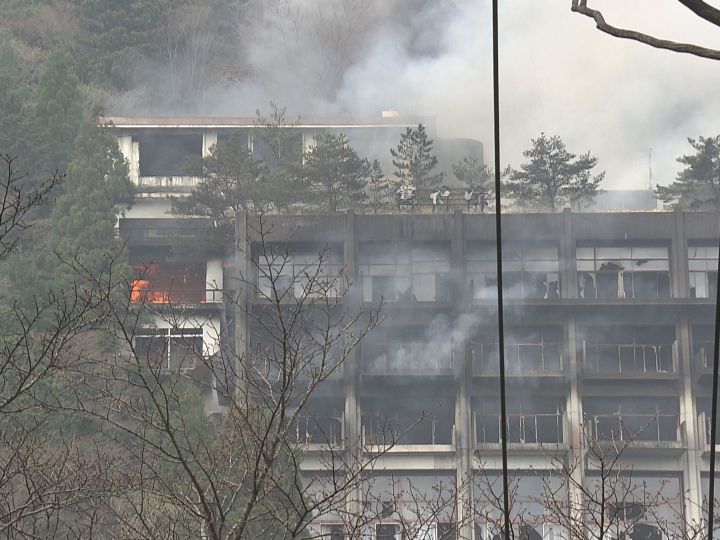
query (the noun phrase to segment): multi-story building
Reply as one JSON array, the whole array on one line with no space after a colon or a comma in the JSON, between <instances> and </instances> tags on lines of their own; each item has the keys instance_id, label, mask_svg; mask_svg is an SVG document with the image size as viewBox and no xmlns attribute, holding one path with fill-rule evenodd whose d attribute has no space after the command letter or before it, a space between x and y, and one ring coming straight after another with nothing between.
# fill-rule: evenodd
<instances>
[{"instance_id":1,"label":"multi-story building","mask_svg":"<svg viewBox=\"0 0 720 540\"><path fill-rule=\"evenodd\" d=\"M558 492L574 497L573 482L587 486L597 482L600 472L586 459L565 479L554 457L571 464L589 444L623 447L621 472L632 486L618 511L636 515L621 518L651 528L666 519L701 524L708 479L713 328L718 256L717 216L703 213L664 212L564 213L555 214L508 214L503 216L508 461L515 483L516 508L532 505L542 485L558 482ZM406 483L436 493L440 486L455 485L456 506L425 529L428 538L474 537L490 540L497 532L490 526L497 511L476 479L498 479L501 463L494 216L456 211L439 214L369 214L244 216L247 231L271 228L270 243L282 245L292 263L303 264L311 254L325 249L328 273L343 267L352 285L344 300L364 307L383 301L386 318L354 351L308 409L317 412L313 425L322 424L325 441L371 452L390 424L402 435L375 463L376 490L406 490ZM161 201L127 215L118 222L121 236L127 240L132 263L143 269L142 287L154 303L182 305L186 315L181 325L158 322L153 331L135 338L147 350L161 342L170 369L189 369L185 352L190 347L212 356L225 336L231 336L222 292L231 281L233 253L186 261L169 255L178 238L190 239L207 224L201 220L158 214ZM541 510L531 521L526 538L561 537L561 526ZM308 445L307 475L322 471L321 460L312 458L316 435L310 423L297 429L298 444ZM367 533L372 538L401 538L390 512ZM134 136L122 134L132 124L128 119L121 127L121 144L132 163ZM259 293L243 300L250 305L264 302L262 278L250 273ZM654 511L645 513L636 492L656 494ZM257 251L257 235L251 232L241 239L245 253ZM222 411L221 400L209 394L206 404L209 413ZM142 188L148 185L141 164L132 179ZM465 520L460 532L450 532L450 521ZM323 525L330 536L335 531L331 520ZM204 134L202 149L211 143ZM292 294L305 294L300 286Z\"/></svg>"}]
</instances>

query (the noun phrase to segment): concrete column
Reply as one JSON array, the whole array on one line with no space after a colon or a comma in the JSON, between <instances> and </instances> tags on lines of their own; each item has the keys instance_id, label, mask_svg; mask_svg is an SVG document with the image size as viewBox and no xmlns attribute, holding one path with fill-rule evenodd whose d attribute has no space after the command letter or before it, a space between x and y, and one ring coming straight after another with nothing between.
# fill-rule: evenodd
<instances>
[{"instance_id":1,"label":"concrete column","mask_svg":"<svg viewBox=\"0 0 720 540\"><path fill-rule=\"evenodd\" d=\"M234 346L236 376L238 380L238 392L244 392L244 368L243 364L246 360L248 336L248 313L252 306L252 299L249 293L248 283L251 279L250 272L250 243L248 238L247 215L244 211L236 209L234 222L235 234L235 281L234 285L235 291L235 348Z\"/></svg>"},{"instance_id":2,"label":"concrete column","mask_svg":"<svg viewBox=\"0 0 720 540\"><path fill-rule=\"evenodd\" d=\"M702 523L702 496L700 466L702 461L699 429L697 421L697 413L693 390L693 359L690 335L690 324L687 316L682 316L678 322L676 328L679 376L681 377L680 413L686 439L687 450L682 458L683 468L683 487L685 491L685 513L688 523Z\"/></svg>"},{"instance_id":3,"label":"concrete column","mask_svg":"<svg viewBox=\"0 0 720 540\"><path fill-rule=\"evenodd\" d=\"M561 298L577 298L577 266L575 250L575 241L572 226L572 214L570 208L563 209L563 226L559 249L559 267L561 286Z\"/></svg>"},{"instance_id":4,"label":"concrete column","mask_svg":"<svg viewBox=\"0 0 720 540\"><path fill-rule=\"evenodd\" d=\"M119 148L124 157L127 159L129 167L129 180L135 185L139 185L139 141L135 140L133 136L129 135L122 135L117 137Z\"/></svg>"},{"instance_id":5,"label":"concrete column","mask_svg":"<svg viewBox=\"0 0 720 540\"><path fill-rule=\"evenodd\" d=\"M672 293L674 298L684 298L689 297L688 245L688 242L685 231L685 215L683 211L678 209L674 213L674 232L670 251L672 278Z\"/></svg>"},{"instance_id":6,"label":"concrete column","mask_svg":"<svg viewBox=\"0 0 720 540\"><path fill-rule=\"evenodd\" d=\"M359 388L361 372L361 345L350 353L343 366L344 408L344 440L348 454L348 463L361 463L363 459L363 452L361 432L361 415L359 399ZM357 305L361 297L361 283L356 283L357 269L356 257L355 214L351 211L347 213L343 249L343 258L346 274L350 283L350 288L345 298L350 305ZM346 505L350 516L355 516L361 514L362 491L360 485L355 485L351 493L347 493Z\"/></svg>"},{"instance_id":7,"label":"concrete column","mask_svg":"<svg viewBox=\"0 0 720 540\"><path fill-rule=\"evenodd\" d=\"M203 131L202 158L209 157L211 148L217 143L217 132L213 130L213 131Z\"/></svg>"},{"instance_id":8,"label":"concrete column","mask_svg":"<svg viewBox=\"0 0 720 540\"><path fill-rule=\"evenodd\" d=\"M570 445L568 456L570 463L577 463L581 464L573 470L573 481L580 485L584 485L585 468L584 463L584 439L583 432L585 428L583 420L583 411L581 398L580 363L578 356L579 346L577 338L577 324L574 316L570 316L567 321L566 330L567 350L565 351L567 364L567 372L570 379L570 389L567 398L567 419L566 426L570 429L565 437ZM569 485L569 496L575 509L575 514L571 518L581 523L583 516L577 510L583 506L583 496L580 490Z\"/></svg>"}]
</instances>

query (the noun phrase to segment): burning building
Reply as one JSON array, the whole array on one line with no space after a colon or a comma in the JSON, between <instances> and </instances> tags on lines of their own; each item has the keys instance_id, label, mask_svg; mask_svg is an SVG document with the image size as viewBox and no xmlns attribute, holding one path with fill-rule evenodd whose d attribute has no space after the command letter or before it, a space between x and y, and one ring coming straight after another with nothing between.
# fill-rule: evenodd
<instances>
[{"instance_id":1,"label":"burning building","mask_svg":"<svg viewBox=\"0 0 720 540\"><path fill-rule=\"evenodd\" d=\"M584 453L588 444L623 445L629 495L606 511L646 539L672 536L662 524L678 518L684 523L701 523L708 486L713 303L717 284L716 218L711 214L674 212L564 213L555 214L509 214L504 216L505 298L508 461L514 479L516 509L538 506L536 494L550 484L569 501L582 485L594 490L601 472L585 459L569 481L558 465ZM367 489L383 502L386 493L447 494L456 503L424 525L422 538L497 538L497 508L492 498L500 474L501 460L494 216L458 211L441 214L246 215L239 251L258 254L259 219L272 231L271 244L283 248L291 267L304 268L320 250L325 253L323 272L346 274L349 295L328 287L322 293L360 307L382 303L387 319L361 342L313 400L295 427L297 443L307 448L306 474L323 474L322 444L374 453L392 429L394 445L374 465L375 483ZM208 226L207 220L169 215L166 196L189 191L199 180L176 174L177 152L205 153L223 130L240 129L252 134L251 122L207 119L123 119L112 119L139 191L140 203L119 221L120 234L127 242L135 275L131 300L153 304L157 310L182 308L183 321L168 325L162 317L136 338L139 350L157 357L171 370L193 370L188 349L209 356L237 341L237 327L229 322L233 312L224 301L235 271L235 251L185 258L176 240L192 242ZM400 496L368 527L368 538L400 538L402 516L411 516L417 501ZM563 523L542 508L518 531L522 538L563 538ZM261 271L248 265L248 277L257 293L241 297L248 311L260 312L270 290ZM394 117L385 123L358 125L310 121L299 130L305 139L317 128L391 130L405 125ZM338 521L331 516L317 525L328 538L342 538ZM206 404L207 414L223 414L223 401L210 389ZM291 279L284 290L293 297L318 293ZM654 505L634 495L641 491L656 494ZM451 525L464 518L460 531ZM253 333L250 323L241 331Z\"/></svg>"}]
</instances>

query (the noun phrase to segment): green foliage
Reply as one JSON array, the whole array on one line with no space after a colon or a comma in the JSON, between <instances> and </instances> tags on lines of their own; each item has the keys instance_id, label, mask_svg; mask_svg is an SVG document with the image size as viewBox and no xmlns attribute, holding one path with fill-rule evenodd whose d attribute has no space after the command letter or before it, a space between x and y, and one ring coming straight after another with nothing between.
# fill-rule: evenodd
<instances>
[{"instance_id":1,"label":"green foliage","mask_svg":"<svg viewBox=\"0 0 720 540\"><path fill-rule=\"evenodd\" d=\"M493 195L494 190L493 179L493 171L476 157L466 157L460 162L452 165L453 175L467 188L471 188L475 195L481 197L484 201L489 201Z\"/></svg>"},{"instance_id":2,"label":"green foliage","mask_svg":"<svg viewBox=\"0 0 720 540\"><path fill-rule=\"evenodd\" d=\"M369 199L370 205L376 208L386 207L394 204L394 200L395 183L385 176L379 161L376 158L371 164L368 185Z\"/></svg>"},{"instance_id":3,"label":"green foliage","mask_svg":"<svg viewBox=\"0 0 720 540\"><path fill-rule=\"evenodd\" d=\"M713 137L700 137L696 140L688 137L688 141L695 151L695 154L681 156L676 160L686 166L683 170L679 172L675 181L668 186L656 186L656 193L658 198L668 205L690 210L710 210L717 211L720 207L720 134Z\"/></svg>"},{"instance_id":4,"label":"green foliage","mask_svg":"<svg viewBox=\"0 0 720 540\"><path fill-rule=\"evenodd\" d=\"M130 206L134 191L128 176L128 165L110 128L97 126L97 119L93 117L86 120L75 143L75 148L68 169L64 192L56 201L50 217L52 225L52 249L65 257L76 257L89 268L102 269L107 262L108 251L116 244L114 227L116 222L117 206ZM70 274L64 281L72 279Z\"/></svg>"},{"instance_id":5,"label":"green foliage","mask_svg":"<svg viewBox=\"0 0 720 540\"><path fill-rule=\"evenodd\" d=\"M22 79L19 67L19 60L12 44L10 37L4 32L0 30L0 152L14 156L23 155L26 151L27 123L28 113L27 109L30 98L30 90Z\"/></svg>"},{"instance_id":6,"label":"green foliage","mask_svg":"<svg viewBox=\"0 0 720 540\"><path fill-rule=\"evenodd\" d=\"M506 184L508 194L522 207L537 208L554 212L566 204L580 204L592 200L597 193L605 173L603 172L593 177L590 170L596 166L598 160L588 153L577 156L567 151L566 146L559 136L548 137L543 133L536 139L531 140L532 147L522 153L528 160L520 166L520 170L508 169L509 179Z\"/></svg>"},{"instance_id":7,"label":"green foliage","mask_svg":"<svg viewBox=\"0 0 720 540\"><path fill-rule=\"evenodd\" d=\"M79 88L79 81L75 73L73 59L66 53L53 53L48 57L36 92L32 131L32 135L36 142L34 150L35 170L42 176L47 176L58 170L64 172L73 149L73 144L84 118L81 94Z\"/></svg>"},{"instance_id":8,"label":"green foliage","mask_svg":"<svg viewBox=\"0 0 720 540\"><path fill-rule=\"evenodd\" d=\"M157 29L162 26L170 10L178 1L174 0L79 0L78 5L79 22L85 36L80 40L79 53L82 80L89 84L96 84L102 87L126 90L131 87L133 66L144 58L155 58L159 53L159 43L157 37Z\"/></svg>"},{"instance_id":9,"label":"green foliage","mask_svg":"<svg viewBox=\"0 0 720 540\"><path fill-rule=\"evenodd\" d=\"M408 128L401 136L397 149L391 149L390 152L393 158L392 162L395 168L394 175L404 183L408 183L417 187L432 187L442 182L445 173L432 174L438 163L438 159L433 152L433 140L429 138L424 126L420 123L417 128Z\"/></svg>"},{"instance_id":10,"label":"green foliage","mask_svg":"<svg viewBox=\"0 0 720 540\"><path fill-rule=\"evenodd\" d=\"M360 158L356 151L352 147L344 134L337 135L326 132L317 134L315 145L305 154L303 169L303 176L307 179L309 186L317 192L325 208L331 212L336 212L339 208L351 208L367 204L367 188L371 170L371 166L367 159Z\"/></svg>"}]
</instances>

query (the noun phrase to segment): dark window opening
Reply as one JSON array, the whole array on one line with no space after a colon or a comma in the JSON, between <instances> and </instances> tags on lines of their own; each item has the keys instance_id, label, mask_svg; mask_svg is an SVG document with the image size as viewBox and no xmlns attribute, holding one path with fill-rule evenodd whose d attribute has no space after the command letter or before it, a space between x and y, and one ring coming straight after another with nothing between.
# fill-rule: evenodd
<instances>
[{"instance_id":1,"label":"dark window opening","mask_svg":"<svg viewBox=\"0 0 720 540\"><path fill-rule=\"evenodd\" d=\"M670 326L594 326L581 329L582 345L587 373L606 374L623 374L672 373L676 372L675 365L674 328Z\"/></svg>"},{"instance_id":2,"label":"dark window opening","mask_svg":"<svg viewBox=\"0 0 720 540\"><path fill-rule=\"evenodd\" d=\"M139 139L140 167L140 176L191 176L190 172L199 165L202 155L203 134L195 134L161 133L163 134L141 134Z\"/></svg>"},{"instance_id":3,"label":"dark window opening","mask_svg":"<svg viewBox=\"0 0 720 540\"><path fill-rule=\"evenodd\" d=\"M191 329L170 329L150 331L139 334L135 337L135 351L139 364L145 365L154 370L165 370L176 372L194 368L198 363L198 358L202 356L203 350L203 329L193 328Z\"/></svg>"}]
</instances>

